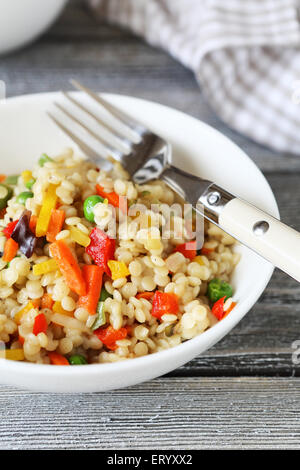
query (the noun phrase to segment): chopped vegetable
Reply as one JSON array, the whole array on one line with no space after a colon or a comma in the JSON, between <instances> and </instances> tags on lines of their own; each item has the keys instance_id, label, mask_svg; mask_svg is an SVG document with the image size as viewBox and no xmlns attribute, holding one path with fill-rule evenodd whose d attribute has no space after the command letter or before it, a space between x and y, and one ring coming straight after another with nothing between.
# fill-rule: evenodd
<instances>
[{"instance_id":1,"label":"chopped vegetable","mask_svg":"<svg viewBox=\"0 0 300 470\"><path fill-rule=\"evenodd\" d=\"M58 240L50 245L50 251L51 255L56 261L62 273L69 288L75 292L80 296L86 295L86 287L84 279L80 268L77 261L74 256L68 245L62 240Z\"/></svg>"},{"instance_id":2,"label":"chopped vegetable","mask_svg":"<svg viewBox=\"0 0 300 470\"><path fill-rule=\"evenodd\" d=\"M26 170L22 172L21 175L24 182L25 183L31 179L32 177L32 172L30 170Z\"/></svg>"},{"instance_id":3,"label":"chopped vegetable","mask_svg":"<svg viewBox=\"0 0 300 470\"><path fill-rule=\"evenodd\" d=\"M199 255L197 256L193 259L193 262L197 262L199 265L204 266L205 264L203 260L202 256Z\"/></svg>"},{"instance_id":4,"label":"chopped vegetable","mask_svg":"<svg viewBox=\"0 0 300 470\"><path fill-rule=\"evenodd\" d=\"M85 217L88 221L93 223L94 221L94 208L98 203L102 203L105 201L104 200L101 196L95 195L93 195L89 197L84 201L84 215Z\"/></svg>"},{"instance_id":5,"label":"chopped vegetable","mask_svg":"<svg viewBox=\"0 0 300 470\"><path fill-rule=\"evenodd\" d=\"M31 178L30 180L25 183L26 188L28 189L32 189L32 188L36 181L34 178Z\"/></svg>"},{"instance_id":6,"label":"chopped vegetable","mask_svg":"<svg viewBox=\"0 0 300 470\"><path fill-rule=\"evenodd\" d=\"M19 175L10 175L12 176L7 176L4 182L6 183L4 184L11 185L17 185L18 181Z\"/></svg>"},{"instance_id":7,"label":"chopped vegetable","mask_svg":"<svg viewBox=\"0 0 300 470\"><path fill-rule=\"evenodd\" d=\"M93 316L96 312L97 306L102 286L103 269L98 266L94 265L85 265L82 269L82 274L85 281L86 285L87 294L79 298L78 305L84 308Z\"/></svg>"},{"instance_id":8,"label":"chopped vegetable","mask_svg":"<svg viewBox=\"0 0 300 470\"><path fill-rule=\"evenodd\" d=\"M207 247L202 247L202 249L200 251L201 254L207 256L215 251L213 249L205 248Z\"/></svg>"},{"instance_id":9,"label":"chopped vegetable","mask_svg":"<svg viewBox=\"0 0 300 470\"><path fill-rule=\"evenodd\" d=\"M116 341L118 341L126 338L128 334L128 329L126 328L120 328L119 330L115 330L112 326L110 326L106 328L100 328L97 330L93 332L108 349L113 350L117 349Z\"/></svg>"},{"instance_id":10,"label":"chopped vegetable","mask_svg":"<svg viewBox=\"0 0 300 470\"><path fill-rule=\"evenodd\" d=\"M126 277L131 274L130 273L128 268L124 262L122 261L109 260L107 264L111 271L111 278L114 280L116 280L120 278Z\"/></svg>"},{"instance_id":11,"label":"chopped vegetable","mask_svg":"<svg viewBox=\"0 0 300 470\"><path fill-rule=\"evenodd\" d=\"M156 290L153 300L151 315L155 317L161 319L162 316L166 314L178 314L179 310L179 306L178 299L177 295L173 293L168 293L157 291Z\"/></svg>"},{"instance_id":12,"label":"chopped vegetable","mask_svg":"<svg viewBox=\"0 0 300 470\"><path fill-rule=\"evenodd\" d=\"M50 259L50 260L40 263L34 265L33 268L33 274L36 276L38 276L49 273L50 272L58 270L58 266L55 260L54 259Z\"/></svg>"},{"instance_id":13,"label":"chopped vegetable","mask_svg":"<svg viewBox=\"0 0 300 470\"><path fill-rule=\"evenodd\" d=\"M16 202L25 206L27 199L33 198L33 193L29 191L27 191L20 193L17 197L16 201L18 201Z\"/></svg>"},{"instance_id":14,"label":"chopped vegetable","mask_svg":"<svg viewBox=\"0 0 300 470\"><path fill-rule=\"evenodd\" d=\"M53 309L53 312L63 315L71 317L73 317L73 311L68 311L63 308L61 304L61 302L57 301L53 304L52 311Z\"/></svg>"},{"instance_id":15,"label":"chopped vegetable","mask_svg":"<svg viewBox=\"0 0 300 470\"><path fill-rule=\"evenodd\" d=\"M32 255L37 243L37 239L30 229L31 212L26 210L25 210L19 220L12 233L11 237L19 246L20 251L29 259Z\"/></svg>"},{"instance_id":16,"label":"chopped vegetable","mask_svg":"<svg viewBox=\"0 0 300 470\"><path fill-rule=\"evenodd\" d=\"M4 262L8 263L14 259L17 253L19 248L18 243L17 243L11 238L10 238L5 242L4 251L3 258L2 258Z\"/></svg>"},{"instance_id":17,"label":"chopped vegetable","mask_svg":"<svg viewBox=\"0 0 300 470\"><path fill-rule=\"evenodd\" d=\"M45 236L47 232L51 216L52 210L54 210L56 206L57 200L56 190L57 186L52 184L50 184L46 193L43 200L41 209L38 217L36 229L36 236L39 237Z\"/></svg>"},{"instance_id":18,"label":"chopped vegetable","mask_svg":"<svg viewBox=\"0 0 300 470\"><path fill-rule=\"evenodd\" d=\"M16 349L10 349L0 350L0 358L10 360L19 361L23 361L25 358L24 354L24 350L20 348Z\"/></svg>"},{"instance_id":19,"label":"chopped vegetable","mask_svg":"<svg viewBox=\"0 0 300 470\"><path fill-rule=\"evenodd\" d=\"M214 303L224 296L225 296L225 300L233 295L233 290L231 286L231 285L226 282L216 278L217 279L212 279L208 284L207 294L210 300Z\"/></svg>"},{"instance_id":20,"label":"chopped vegetable","mask_svg":"<svg viewBox=\"0 0 300 470\"><path fill-rule=\"evenodd\" d=\"M89 236L85 233L84 233L79 229L77 227L71 226L69 228L71 239L80 245L85 247L85 248L90 244L90 240Z\"/></svg>"},{"instance_id":21,"label":"chopped vegetable","mask_svg":"<svg viewBox=\"0 0 300 470\"><path fill-rule=\"evenodd\" d=\"M46 333L48 326L48 324L45 315L42 313L36 316L34 320L33 330L33 334L36 336L40 333Z\"/></svg>"},{"instance_id":22,"label":"chopped vegetable","mask_svg":"<svg viewBox=\"0 0 300 470\"><path fill-rule=\"evenodd\" d=\"M225 313L224 310L225 296L215 302L212 308L212 314L219 320L220 320L224 317Z\"/></svg>"},{"instance_id":23,"label":"chopped vegetable","mask_svg":"<svg viewBox=\"0 0 300 470\"><path fill-rule=\"evenodd\" d=\"M46 238L48 242L55 242L56 238L58 234L62 229L65 219L65 211L61 210L52 209L51 215L46 235Z\"/></svg>"},{"instance_id":24,"label":"chopped vegetable","mask_svg":"<svg viewBox=\"0 0 300 470\"><path fill-rule=\"evenodd\" d=\"M8 240L11 236L14 230L14 229L18 222L18 220L11 222L3 229L3 233Z\"/></svg>"},{"instance_id":25,"label":"chopped vegetable","mask_svg":"<svg viewBox=\"0 0 300 470\"><path fill-rule=\"evenodd\" d=\"M14 317L14 321L18 324L20 324L22 317L31 310L35 308L35 307L32 301L31 301L27 303L27 305L17 312Z\"/></svg>"},{"instance_id":26,"label":"chopped vegetable","mask_svg":"<svg viewBox=\"0 0 300 470\"><path fill-rule=\"evenodd\" d=\"M48 356L52 365L64 366L65 365L70 365L68 360L63 356L62 355L55 352L50 352L49 351Z\"/></svg>"},{"instance_id":27,"label":"chopped vegetable","mask_svg":"<svg viewBox=\"0 0 300 470\"><path fill-rule=\"evenodd\" d=\"M88 363L85 357L81 355L74 355L70 357L69 360L70 365L84 365L88 364Z\"/></svg>"},{"instance_id":28,"label":"chopped vegetable","mask_svg":"<svg viewBox=\"0 0 300 470\"><path fill-rule=\"evenodd\" d=\"M102 287L102 288L99 301L103 302L108 298L112 298L113 296L108 292L107 291L105 288L106 287Z\"/></svg>"},{"instance_id":29,"label":"chopped vegetable","mask_svg":"<svg viewBox=\"0 0 300 470\"><path fill-rule=\"evenodd\" d=\"M140 292L142 293L138 293L136 296L137 299L145 299L151 301L154 296L155 293L153 292Z\"/></svg>"},{"instance_id":30,"label":"chopped vegetable","mask_svg":"<svg viewBox=\"0 0 300 470\"><path fill-rule=\"evenodd\" d=\"M2 174L0 174L0 183L1 183L6 179L6 175Z\"/></svg>"},{"instance_id":31,"label":"chopped vegetable","mask_svg":"<svg viewBox=\"0 0 300 470\"><path fill-rule=\"evenodd\" d=\"M179 245L177 245L174 251L174 252L178 252L182 253L185 257L191 260L192 260L196 257L197 251L196 245L196 241L192 241Z\"/></svg>"},{"instance_id":32,"label":"chopped vegetable","mask_svg":"<svg viewBox=\"0 0 300 470\"><path fill-rule=\"evenodd\" d=\"M4 184L0 183L0 210L4 209L7 205L8 200L12 198L13 193L12 189L7 186Z\"/></svg>"},{"instance_id":33,"label":"chopped vegetable","mask_svg":"<svg viewBox=\"0 0 300 470\"><path fill-rule=\"evenodd\" d=\"M99 267L103 268L104 272L110 276L110 270L108 266L108 261L114 259L115 245L116 247L115 240L109 238L107 234L98 228L94 228L90 234L90 245L86 249L86 251L91 257L94 261Z\"/></svg>"},{"instance_id":34,"label":"chopped vegetable","mask_svg":"<svg viewBox=\"0 0 300 470\"><path fill-rule=\"evenodd\" d=\"M99 301L97 307L97 316L95 321L91 328L93 331L96 330L102 326L106 324L106 316L104 308L105 301Z\"/></svg>"},{"instance_id":35,"label":"chopped vegetable","mask_svg":"<svg viewBox=\"0 0 300 470\"><path fill-rule=\"evenodd\" d=\"M96 188L98 195L105 199L107 199L109 203L110 204L115 207L121 209L123 213L127 214L128 211L126 199L124 197L120 197L117 193L113 192L107 193L105 192L103 187L98 184L97 183Z\"/></svg>"},{"instance_id":36,"label":"chopped vegetable","mask_svg":"<svg viewBox=\"0 0 300 470\"><path fill-rule=\"evenodd\" d=\"M54 302L50 294L46 293L45 293L42 298L41 301L41 308L44 309L49 309L51 310L54 304Z\"/></svg>"},{"instance_id":37,"label":"chopped vegetable","mask_svg":"<svg viewBox=\"0 0 300 470\"><path fill-rule=\"evenodd\" d=\"M51 162L54 160L47 155L48 154L43 153L39 159L38 162L39 166L43 167L46 162Z\"/></svg>"}]
</instances>

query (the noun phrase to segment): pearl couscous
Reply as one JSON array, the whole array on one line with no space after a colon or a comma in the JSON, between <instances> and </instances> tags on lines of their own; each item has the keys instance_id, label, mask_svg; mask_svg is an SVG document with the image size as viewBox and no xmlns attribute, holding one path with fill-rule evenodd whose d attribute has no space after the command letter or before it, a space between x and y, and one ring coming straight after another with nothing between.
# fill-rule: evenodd
<instances>
[{"instance_id":1,"label":"pearl couscous","mask_svg":"<svg viewBox=\"0 0 300 470\"><path fill-rule=\"evenodd\" d=\"M230 277L240 257L234 250L234 239L210 223L204 223L204 245L199 249L190 237L183 218L176 210L170 214L167 209L178 201L174 193L163 182L157 181L143 185L134 184L119 163L113 162L112 172L102 171L89 161L75 155L72 150L67 150L61 155L51 158L44 153L33 169L27 169L19 176L0 177L0 357L37 363L60 365L76 365L111 362L144 356L175 346L200 334L226 316L234 307ZM151 210L154 203L161 211Z\"/></svg>"}]
</instances>

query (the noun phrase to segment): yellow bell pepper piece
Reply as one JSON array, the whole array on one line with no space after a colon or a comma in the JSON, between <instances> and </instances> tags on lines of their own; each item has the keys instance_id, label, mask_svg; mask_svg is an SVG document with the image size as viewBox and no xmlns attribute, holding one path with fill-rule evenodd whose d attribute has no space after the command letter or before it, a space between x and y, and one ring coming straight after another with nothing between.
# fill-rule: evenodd
<instances>
[{"instance_id":1,"label":"yellow bell pepper piece","mask_svg":"<svg viewBox=\"0 0 300 470\"><path fill-rule=\"evenodd\" d=\"M55 260L54 259L50 259L50 260L37 264L34 265L33 270L33 274L37 276L49 273L49 272L56 271L58 268L58 266Z\"/></svg>"},{"instance_id":2,"label":"yellow bell pepper piece","mask_svg":"<svg viewBox=\"0 0 300 470\"><path fill-rule=\"evenodd\" d=\"M111 260L107 263L111 271L112 276L111 276L113 280L116 280L120 278L126 277L131 274L130 273L125 263L123 262Z\"/></svg>"},{"instance_id":3,"label":"yellow bell pepper piece","mask_svg":"<svg viewBox=\"0 0 300 470\"><path fill-rule=\"evenodd\" d=\"M28 304L15 314L14 318L13 318L16 323L19 324L20 324L22 317L31 310L35 308L35 307L31 301L27 303Z\"/></svg>"},{"instance_id":4,"label":"yellow bell pepper piece","mask_svg":"<svg viewBox=\"0 0 300 470\"><path fill-rule=\"evenodd\" d=\"M5 350L0 350L0 358L5 359L19 361L23 361L25 358L23 349L9 349Z\"/></svg>"},{"instance_id":5,"label":"yellow bell pepper piece","mask_svg":"<svg viewBox=\"0 0 300 470\"><path fill-rule=\"evenodd\" d=\"M199 255L197 256L193 259L193 262L197 262L199 265L204 266L205 264L203 260L202 256Z\"/></svg>"},{"instance_id":6,"label":"yellow bell pepper piece","mask_svg":"<svg viewBox=\"0 0 300 470\"><path fill-rule=\"evenodd\" d=\"M26 183L32 179L32 172L28 170L24 170L26 171L23 171L21 175L24 182L25 183Z\"/></svg>"},{"instance_id":7,"label":"yellow bell pepper piece","mask_svg":"<svg viewBox=\"0 0 300 470\"><path fill-rule=\"evenodd\" d=\"M61 302L57 301L56 301L53 306L52 308L53 312L57 313L71 317L73 317L73 310L72 312L64 310L61 304Z\"/></svg>"},{"instance_id":8,"label":"yellow bell pepper piece","mask_svg":"<svg viewBox=\"0 0 300 470\"><path fill-rule=\"evenodd\" d=\"M47 232L50 220L52 210L55 209L57 201L57 197L56 193L57 185L50 184L46 193L44 197L40 213L38 217L36 228L36 236L39 237L45 236Z\"/></svg>"},{"instance_id":9,"label":"yellow bell pepper piece","mask_svg":"<svg viewBox=\"0 0 300 470\"><path fill-rule=\"evenodd\" d=\"M70 232L71 239L80 245L86 247L90 245L91 241L89 236L76 227L72 226L70 227L68 227Z\"/></svg>"}]
</instances>

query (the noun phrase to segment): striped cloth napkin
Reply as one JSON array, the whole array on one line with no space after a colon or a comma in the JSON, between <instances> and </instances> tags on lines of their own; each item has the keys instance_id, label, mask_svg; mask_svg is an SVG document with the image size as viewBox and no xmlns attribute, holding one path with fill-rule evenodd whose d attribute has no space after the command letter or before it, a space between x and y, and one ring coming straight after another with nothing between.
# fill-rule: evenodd
<instances>
[{"instance_id":1,"label":"striped cloth napkin","mask_svg":"<svg viewBox=\"0 0 300 470\"><path fill-rule=\"evenodd\" d=\"M193 70L209 102L219 116L231 127L257 141L276 150L300 154L300 24L298 14L299 0L86 0L98 17L130 29L135 33L143 37L151 44L165 49L186 66Z\"/></svg>"}]
</instances>

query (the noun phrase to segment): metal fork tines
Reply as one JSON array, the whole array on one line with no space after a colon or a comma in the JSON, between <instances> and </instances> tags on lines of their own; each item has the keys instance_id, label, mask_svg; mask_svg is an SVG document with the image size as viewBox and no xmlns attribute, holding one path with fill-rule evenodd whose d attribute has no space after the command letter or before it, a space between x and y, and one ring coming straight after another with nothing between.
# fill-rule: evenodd
<instances>
[{"instance_id":1,"label":"metal fork tines","mask_svg":"<svg viewBox=\"0 0 300 470\"><path fill-rule=\"evenodd\" d=\"M72 127L72 131L67 124L56 116L48 112L48 114L58 127L73 140L83 152L95 162L107 165L108 161L102 159L111 156L119 160L132 176L149 160L152 154L159 154L161 147L165 147L166 143L156 135L151 132L144 126L126 113L117 108L107 100L87 88L76 81L72 80L72 84L78 89L88 96L90 103L97 106L97 111L93 110L77 97L67 92L62 92L64 97L70 106L66 107L65 104L55 102L54 104L68 119ZM101 145L101 149L96 150L92 144L86 142L86 137L91 138ZM97 126L93 128L87 123L86 118L92 121ZM107 114L108 120L99 115L99 111L103 111ZM84 130L84 137L79 136ZM79 112L81 113L81 117L77 117ZM152 165L157 166L156 161ZM73 127L76 125L78 130ZM76 112L72 111L72 107Z\"/></svg>"}]
</instances>

